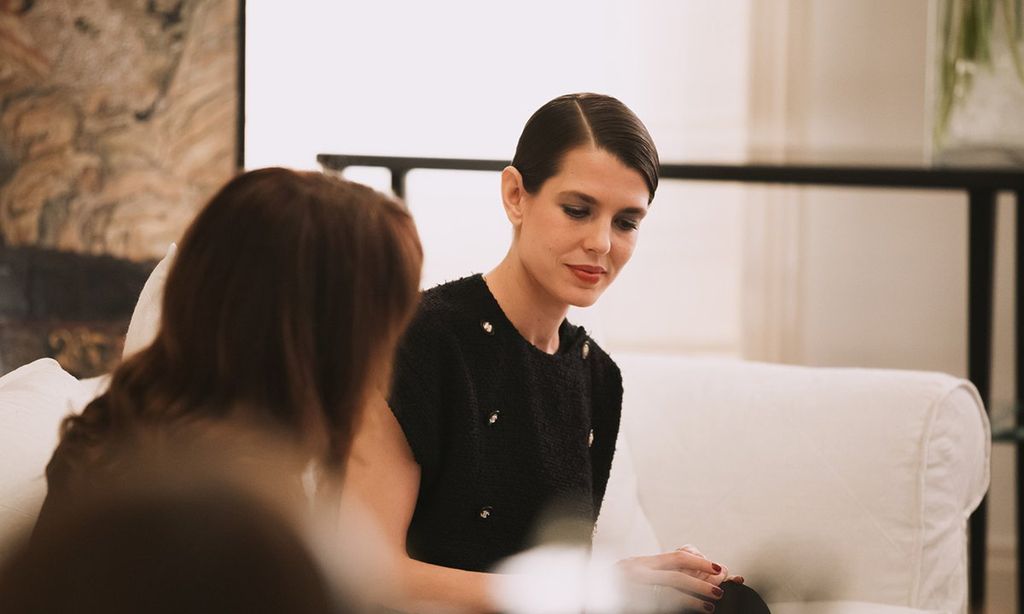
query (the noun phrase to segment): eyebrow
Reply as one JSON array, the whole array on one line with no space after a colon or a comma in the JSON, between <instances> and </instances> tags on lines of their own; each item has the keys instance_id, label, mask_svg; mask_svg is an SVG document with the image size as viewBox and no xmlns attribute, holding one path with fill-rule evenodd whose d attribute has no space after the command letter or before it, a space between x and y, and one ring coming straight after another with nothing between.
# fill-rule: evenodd
<instances>
[{"instance_id":1,"label":"eyebrow","mask_svg":"<svg viewBox=\"0 0 1024 614\"><path fill-rule=\"evenodd\" d=\"M569 190L567 191L563 191L559 193L559 197L570 197L575 198L587 204L593 205L597 205L597 200L593 197L585 193L573 190Z\"/></svg>"},{"instance_id":2,"label":"eyebrow","mask_svg":"<svg viewBox=\"0 0 1024 614\"><path fill-rule=\"evenodd\" d=\"M563 198L568 197L577 199L586 204L596 206L598 203L597 199L590 195L576 190L567 190L559 193L559 197ZM647 208L631 207L627 207L618 212L619 213L643 218L647 213Z\"/></svg>"},{"instance_id":3,"label":"eyebrow","mask_svg":"<svg viewBox=\"0 0 1024 614\"><path fill-rule=\"evenodd\" d=\"M648 210L645 208L631 207L627 207L629 208L622 209L620 213L636 217L641 219L646 216Z\"/></svg>"}]
</instances>

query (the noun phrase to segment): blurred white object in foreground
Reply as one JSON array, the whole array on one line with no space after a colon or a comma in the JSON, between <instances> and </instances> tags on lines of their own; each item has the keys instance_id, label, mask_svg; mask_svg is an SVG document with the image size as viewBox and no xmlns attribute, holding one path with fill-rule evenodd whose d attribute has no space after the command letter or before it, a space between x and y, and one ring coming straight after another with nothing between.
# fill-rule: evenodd
<instances>
[{"instance_id":1,"label":"blurred white object in foreground","mask_svg":"<svg viewBox=\"0 0 1024 614\"><path fill-rule=\"evenodd\" d=\"M563 545L550 545L535 548L506 560L498 569L499 579L495 584L495 591L501 610L513 614L549 614L584 611L590 614L617 613L625 610L625 583L613 560L599 555L592 556L586 548Z\"/></svg>"}]
</instances>

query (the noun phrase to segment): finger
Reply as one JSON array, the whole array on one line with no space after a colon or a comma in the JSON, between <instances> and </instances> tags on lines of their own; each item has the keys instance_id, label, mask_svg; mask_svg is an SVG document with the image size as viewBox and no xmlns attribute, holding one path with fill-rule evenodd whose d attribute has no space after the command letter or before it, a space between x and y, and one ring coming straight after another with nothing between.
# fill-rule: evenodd
<instances>
[{"instance_id":1,"label":"finger","mask_svg":"<svg viewBox=\"0 0 1024 614\"><path fill-rule=\"evenodd\" d=\"M744 577L738 575L734 575L727 578L726 581L730 581L739 584L744 584L745 580Z\"/></svg>"},{"instance_id":2,"label":"finger","mask_svg":"<svg viewBox=\"0 0 1024 614\"><path fill-rule=\"evenodd\" d=\"M722 569L719 573L699 572L688 572L694 576L712 583L718 585L730 578L727 566L721 565ZM708 559L697 547L691 544L685 544L675 550L686 552L704 559Z\"/></svg>"},{"instance_id":3,"label":"finger","mask_svg":"<svg viewBox=\"0 0 1024 614\"><path fill-rule=\"evenodd\" d=\"M690 544L686 544L676 549L678 551L683 551L705 559L707 558L697 547Z\"/></svg>"},{"instance_id":4,"label":"finger","mask_svg":"<svg viewBox=\"0 0 1024 614\"><path fill-rule=\"evenodd\" d=\"M644 583L669 587L686 594L708 600L717 600L721 598L724 590L713 584L695 578L684 573L669 571L647 569L639 571L637 578Z\"/></svg>"},{"instance_id":5,"label":"finger","mask_svg":"<svg viewBox=\"0 0 1024 614\"><path fill-rule=\"evenodd\" d=\"M704 572L711 576L719 574L722 570L721 566L706 559L683 551L676 551L645 557L640 557L648 567L663 570L683 570Z\"/></svg>"},{"instance_id":6,"label":"finger","mask_svg":"<svg viewBox=\"0 0 1024 614\"><path fill-rule=\"evenodd\" d=\"M662 598L658 602L658 611L687 612L687 613L696 612L704 613L707 612L714 612L716 608L715 604L681 592L675 591L665 592Z\"/></svg>"}]
</instances>

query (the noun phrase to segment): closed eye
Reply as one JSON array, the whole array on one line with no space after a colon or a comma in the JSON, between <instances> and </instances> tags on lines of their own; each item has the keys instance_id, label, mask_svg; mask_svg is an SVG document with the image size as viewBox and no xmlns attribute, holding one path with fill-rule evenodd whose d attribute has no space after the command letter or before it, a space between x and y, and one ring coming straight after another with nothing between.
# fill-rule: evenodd
<instances>
[{"instance_id":1,"label":"closed eye","mask_svg":"<svg viewBox=\"0 0 1024 614\"><path fill-rule=\"evenodd\" d=\"M621 230L626 231L637 231L639 228L639 220L631 218L619 218L615 223L617 227Z\"/></svg>"},{"instance_id":2,"label":"closed eye","mask_svg":"<svg viewBox=\"0 0 1024 614\"><path fill-rule=\"evenodd\" d=\"M570 205L562 205L563 211L570 217L574 219L583 219L589 215L589 208Z\"/></svg>"}]
</instances>

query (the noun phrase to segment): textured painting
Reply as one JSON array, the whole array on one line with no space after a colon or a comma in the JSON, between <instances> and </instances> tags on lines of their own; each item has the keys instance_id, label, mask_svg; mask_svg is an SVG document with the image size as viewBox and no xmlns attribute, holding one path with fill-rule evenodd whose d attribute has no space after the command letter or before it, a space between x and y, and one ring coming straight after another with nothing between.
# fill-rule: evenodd
<instances>
[{"instance_id":1,"label":"textured painting","mask_svg":"<svg viewBox=\"0 0 1024 614\"><path fill-rule=\"evenodd\" d=\"M136 293L148 269L180 235L198 208L235 171L238 136L238 34L239 0L0 0L0 349L0 374L41 355L57 356L68 369L83 375L107 371L115 361Z\"/></svg>"},{"instance_id":2,"label":"textured painting","mask_svg":"<svg viewBox=\"0 0 1024 614\"><path fill-rule=\"evenodd\" d=\"M29 245L133 259L157 258L179 234L202 201L232 174L235 163L237 105L237 0L0 0L0 231L7 246Z\"/></svg>"}]
</instances>

